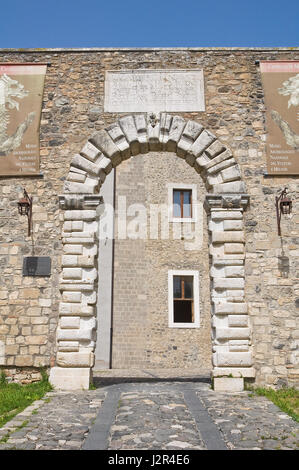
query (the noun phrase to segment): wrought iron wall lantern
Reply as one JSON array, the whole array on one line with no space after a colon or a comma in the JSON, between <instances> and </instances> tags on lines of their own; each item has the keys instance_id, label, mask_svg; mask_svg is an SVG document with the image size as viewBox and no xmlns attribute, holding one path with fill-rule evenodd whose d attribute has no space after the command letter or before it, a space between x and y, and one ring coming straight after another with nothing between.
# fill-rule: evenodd
<instances>
[{"instance_id":1,"label":"wrought iron wall lantern","mask_svg":"<svg viewBox=\"0 0 299 470\"><path fill-rule=\"evenodd\" d=\"M276 211L277 219L278 231L278 235L281 236L281 229L280 225L281 217L282 214L286 215L291 213L292 209L292 203L291 199L287 196L287 188L284 188L281 192L279 196L276 196Z\"/></svg>"},{"instance_id":2,"label":"wrought iron wall lantern","mask_svg":"<svg viewBox=\"0 0 299 470\"><path fill-rule=\"evenodd\" d=\"M29 196L25 189L24 190L24 197L18 201L18 210L20 215L24 215L27 216L28 220L28 236L32 235L31 234L32 220L32 197Z\"/></svg>"}]
</instances>

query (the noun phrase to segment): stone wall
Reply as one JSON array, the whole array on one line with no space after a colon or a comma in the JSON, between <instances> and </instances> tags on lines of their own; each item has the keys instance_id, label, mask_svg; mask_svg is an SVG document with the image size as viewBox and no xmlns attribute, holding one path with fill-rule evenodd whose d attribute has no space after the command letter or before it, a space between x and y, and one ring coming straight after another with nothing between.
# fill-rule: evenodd
<instances>
[{"instance_id":1,"label":"stone wall","mask_svg":"<svg viewBox=\"0 0 299 470\"><path fill-rule=\"evenodd\" d=\"M168 205L168 183L195 184L197 191L197 199L202 208L206 191L202 180L192 168L174 154L163 152L151 152L145 155L139 155L123 162L116 168L116 201L121 197L126 197L127 208L132 204L142 204L146 209L148 227L145 239L137 239L115 240L115 248L113 326L113 359L112 366L116 368L192 368L211 370L211 315L207 216L199 210L197 226L189 224L191 230L200 230L198 241L194 237L188 241L188 224L168 223L169 238L164 234L160 218L156 240L153 226L150 234L150 210L153 206L157 209L164 205ZM170 269L179 270L194 270L200 273L200 328L168 328L168 273ZM192 244L192 249L186 249L186 245ZM128 225L134 218L128 217ZM181 236L176 233L179 228Z\"/></svg>"},{"instance_id":2,"label":"stone wall","mask_svg":"<svg viewBox=\"0 0 299 470\"><path fill-rule=\"evenodd\" d=\"M0 208L0 262L2 275L0 281L0 365L8 371L15 371L17 367L54 366L56 354L56 331L59 321L58 306L61 299L58 286L61 269L61 251L63 215L59 209L58 197L63 191L63 183L73 157L93 133L117 121L119 115L103 112L104 75L106 70L137 69L204 68L206 112L197 113L181 113L182 117L198 122L211 131L232 150L238 163L250 197L250 205L245 213L246 254L245 263L246 284L245 292L252 329L252 339L257 383L271 386L298 385L298 300L299 296L298 279L298 202L298 177L266 177L265 141L266 137L264 100L257 60L299 60L298 50L194 50L176 50L22 51L0 51L2 63L50 62L46 76L40 136L42 177L0 178L1 203ZM23 256L32 254L33 247L35 255L50 255L52 259L51 278L31 278L22 276ZM278 238L274 203L276 192L288 186L294 202L292 216L282 219L282 237ZM18 215L16 207L24 186L33 198L33 241L27 237L26 220ZM289 271L283 275L278 258L283 255L289 258Z\"/></svg>"}]
</instances>

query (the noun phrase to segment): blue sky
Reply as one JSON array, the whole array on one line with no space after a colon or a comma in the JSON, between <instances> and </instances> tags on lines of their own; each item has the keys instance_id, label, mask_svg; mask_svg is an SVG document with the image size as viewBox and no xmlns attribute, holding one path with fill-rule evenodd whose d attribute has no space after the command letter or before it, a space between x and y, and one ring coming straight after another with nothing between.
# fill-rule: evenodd
<instances>
[{"instance_id":1,"label":"blue sky","mask_svg":"<svg viewBox=\"0 0 299 470\"><path fill-rule=\"evenodd\" d=\"M0 48L33 48L44 47L49 48L88 47L299 47L299 0L213 0L103 0L1 0Z\"/></svg>"}]
</instances>

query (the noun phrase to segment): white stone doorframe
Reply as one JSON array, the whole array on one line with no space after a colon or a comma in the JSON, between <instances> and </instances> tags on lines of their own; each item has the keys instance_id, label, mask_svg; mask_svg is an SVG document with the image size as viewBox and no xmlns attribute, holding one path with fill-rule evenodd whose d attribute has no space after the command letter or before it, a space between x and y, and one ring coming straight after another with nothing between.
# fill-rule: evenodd
<instances>
[{"instance_id":1,"label":"white stone doorframe","mask_svg":"<svg viewBox=\"0 0 299 470\"><path fill-rule=\"evenodd\" d=\"M209 219L211 271L212 336L213 348L213 373L215 390L243 390L243 377L254 377L247 306L244 297L245 275L244 271L245 245L243 226L243 213L249 201L239 167L231 151L199 123L164 113L155 116L151 114L137 114L122 117L111 126L94 134L86 143L80 152L74 156L64 186L64 194L59 197L64 216L62 239L63 246L62 271L60 286L62 297L59 308L59 323L57 331L57 347L56 366L50 370L50 381L57 389L88 389L94 360L96 323L98 222L101 202L100 188L108 173L125 159L152 151L167 151L174 152L201 175L207 188L205 206Z\"/></svg>"}]
</instances>

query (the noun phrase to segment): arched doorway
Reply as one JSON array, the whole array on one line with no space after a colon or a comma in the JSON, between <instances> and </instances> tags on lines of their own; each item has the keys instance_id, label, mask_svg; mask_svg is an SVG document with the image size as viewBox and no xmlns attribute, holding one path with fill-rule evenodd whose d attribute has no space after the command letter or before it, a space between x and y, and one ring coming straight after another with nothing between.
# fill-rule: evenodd
<instances>
[{"instance_id":1,"label":"arched doorway","mask_svg":"<svg viewBox=\"0 0 299 470\"><path fill-rule=\"evenodd\" d=\"M100 189L107 175L124 160L136 155L156 151L174 152L201 175L208 192L205 199L210 234L209 247L210 260L213 354L213 376L254 377L247 309L244 296L245 276L244 272L245 244L243 228L243 212L249 201L238 164L230 151L212 134L197 122L185 120L181 117L162 113L158 116L139 114L122 117L114 124L92 136L79 153L73 157L60 202L64 212L62 272L60 314L59 327L57 331L57 366L51 370L50 380L59 388L87 388L94 357L96 320L95 311L97 292L97 240L98 220L101 210L101 200Z\"/></svg>"}]
</instances>

